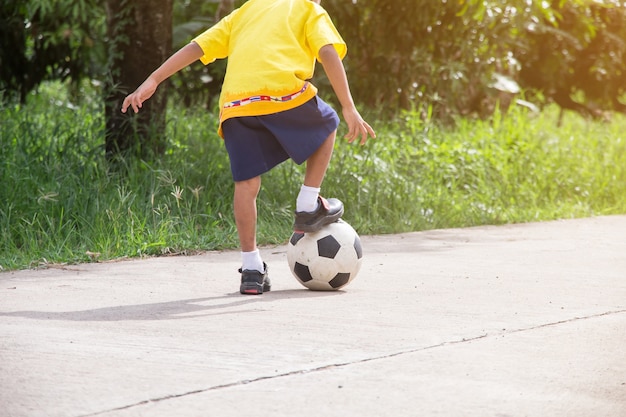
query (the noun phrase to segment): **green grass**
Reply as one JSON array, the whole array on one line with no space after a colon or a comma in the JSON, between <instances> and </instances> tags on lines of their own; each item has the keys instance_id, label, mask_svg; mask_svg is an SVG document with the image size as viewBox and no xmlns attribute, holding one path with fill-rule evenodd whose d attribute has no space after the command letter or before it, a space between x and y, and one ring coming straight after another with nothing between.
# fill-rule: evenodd
<instances>
[{"instance_id":1,"label":"green grass","mask_svg":"<svg viewBox=\"0 0 626 417\"><path fill-rule=\"evenodd\" d=\"M227 156L220 138L215 134L215 116L203 110L171 110L168 125L169 151L157 161L122 160L114 171L103 157L103 115L98 100L89 100L94 91L83 91L83 105L71 106L62 86L48 84L24 106L0 104L0 270L27 268L53 263L69 263L238 247L232 211L232 187ZM568 113L561 128L556 126L557 112L554 108L533 115L514 107L507 116L497 114L489 121L459 119L454 128L442 128L411 113L401 114L396 121L375 126L379 137L363 147L339 140L323 189L324 195L340 197L346 204L345 218L362 234L394 233L426 229L523 222L620 213L626 213L626 118L616 116L610 122L590 122ZM282 244L289 238L295 197L301 182L303 168L287 162L265 176L259 202L259 244Z\"/></svg>"},{"instance_id":2,"label":"green grass","mask_svg":"<svg viewBox=\"0 0 626 417\"><path fill-rule=\"evenodd\" d=\"M348 191L347 201L358 204L356 226L368 232L389 233L401 231L521 222L620 213L626 212L626 121L622 116L606 123L591 123L570 113L562 127L556 127L557 113L554 109L538 114L530 114L515 108L505 117L497 114L489 121L461 119L453 129L445 129L423 122L413 114L407 114L395 124L379 128L380 139L360 152L343 152L334 162L330 181L338 192L343 189Z\"/></svg>"}]
</instances>

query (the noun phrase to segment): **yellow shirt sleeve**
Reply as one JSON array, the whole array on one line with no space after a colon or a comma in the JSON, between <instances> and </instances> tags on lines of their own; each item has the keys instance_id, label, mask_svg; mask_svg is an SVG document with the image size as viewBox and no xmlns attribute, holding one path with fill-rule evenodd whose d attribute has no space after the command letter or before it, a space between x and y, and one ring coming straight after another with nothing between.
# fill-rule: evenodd
<instances>
[{"instance_id":1,"label":"yellow shirt sleeve","mask_svg":"<svg viewBox=\"0 0 626 417\"><path fill-rule=\"evenodd\" d=\"M320 49L325 45L332 44L336 50L340 58L343 59L347 53L347 47L341 36L338 32L327 13L323 12L312 16L308 21L306 27L306 36L308 40L309 46L318 61L320 60L319 53Z\"/></svg>"},{"instance_id":2,"label":"yellow shirt sleeve","mask_svg":"<svg viewBox=\"0 0 626 417\"><path fill-rule=\"evenodd\" d=\"M213 62L217 59L222 59L227 57L229 53L229 44L233 18L235 17L239 9L237 9L230 14L222 19L216 24L192 40L196 43L203 49L204 54L200 59L203 64L207 65Z\"/></svg>"}]
</instances>

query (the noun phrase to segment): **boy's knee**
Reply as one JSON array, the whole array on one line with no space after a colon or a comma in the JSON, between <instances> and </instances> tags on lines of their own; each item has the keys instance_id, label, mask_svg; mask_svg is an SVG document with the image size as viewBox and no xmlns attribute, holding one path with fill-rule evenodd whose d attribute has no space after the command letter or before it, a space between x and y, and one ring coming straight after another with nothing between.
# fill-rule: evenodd
<instances>
[{"instance_id":1,"label":"boy's knee","mask_svg":"<svg viewBox=\"0 0 626 417\"><path fill-rule=\"evenodd\" d=\"M261 180L260 182L260 177L256 177L249 179L235 182L235 190L240 192L257 194L260 188Z\"/></svg>"}]
</instances>

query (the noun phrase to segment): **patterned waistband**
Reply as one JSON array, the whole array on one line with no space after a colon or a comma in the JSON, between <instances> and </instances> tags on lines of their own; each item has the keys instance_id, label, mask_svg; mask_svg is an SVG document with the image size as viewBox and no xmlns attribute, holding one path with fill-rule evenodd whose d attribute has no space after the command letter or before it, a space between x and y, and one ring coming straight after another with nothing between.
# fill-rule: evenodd
<instances>
[{"instance_id":1,"label":"patterned waistband","mask_svg":"<svg viewBox=\"0 0 626 417\"><path fill-rule=\"evenodd\" d=\"M278 97L278 96L261 95L253 96L238 100L230 102L225 103L222 108L228 108L232 107L243 106L251 103L263 101L284 102L292 100L296 98L302 94L307 88L309 84L307 81L302 88L298 91L294 93L287 95Z\"/></svg>"}]
</instances>

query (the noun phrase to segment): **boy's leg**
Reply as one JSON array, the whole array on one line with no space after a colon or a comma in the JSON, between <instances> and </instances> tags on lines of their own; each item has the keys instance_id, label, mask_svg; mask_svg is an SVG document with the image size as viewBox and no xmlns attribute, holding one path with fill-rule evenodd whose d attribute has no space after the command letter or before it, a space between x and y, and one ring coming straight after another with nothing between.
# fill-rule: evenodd
<instances>
[{"instance_id":1,"label":"boy's leg","mask_svg":"<svg viewBox=\"0 0 626 417\"><path fill-rule=\"evenodd\" d=\"M336 130L330 134L322 145L318 149L318 150L309 157L306 162L306 168L304 181L304 185L309 187L320 188L332 156L333 152L336 134Z\"/></svg>"},{"instance_id":2,"label":"boy's leg","mask_svg":"<svg viewBox=\"0 0 626 417\"><path fill-rule=\"evenodd\" d=\"M261 180L259 176L247 180L235 182L234 201L234 214L242 252L251 252L256 250L256 234L257 212L256 199L260 190Z\"/></svg>"},{"instance_id":3,"label":"boy's leg","mask_svg":"<svg viewBox=\"0 0 626 417\"><path fill-rule=\"evenodd\" d=\"M256 200L260 189L261 181L260 175L249 180L239 181L235 181L234 204L234 213L242 254L242 267L240 271L242 275L240 290L241 294L261 294L265 291L270 291L271 285L267 272L267 266L262 260L256 245L256 234L257 212Z\"/></svg>"},{"instance_id":4,"label":"boy's leg","mask_svg":"<svg viewBox=\"0 0 626 417\"><path fill-rule=\"evenodd\" d=\"M335 221L343 214L343 204L338 199L322 199L319 195L319 190L323 181L333 153L336 131L333 131L316 151L307 159L305 173L304 184L299 193L296 204L296 218L294 224L294 230L302 232L315 232L325 225Z\"/></svg>"}]
</instances>

